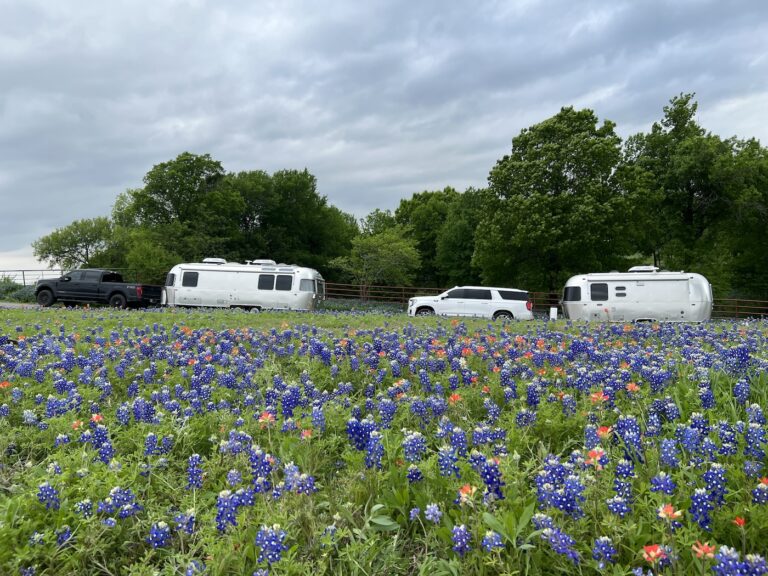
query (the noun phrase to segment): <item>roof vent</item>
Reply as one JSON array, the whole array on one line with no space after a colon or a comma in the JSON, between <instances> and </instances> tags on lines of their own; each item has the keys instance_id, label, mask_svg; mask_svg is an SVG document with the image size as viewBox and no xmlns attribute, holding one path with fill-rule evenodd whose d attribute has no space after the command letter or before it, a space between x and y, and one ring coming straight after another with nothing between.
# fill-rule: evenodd
<instances>
[{"instance_id":1,"label":"roof vent","mask_svg":"<svg viewBox=\"0 0 768 576\"><path fill-rule=\"evenodd\" d=\"M276 261L269 259L258 259L256 260L248 260L247 259L246 264L253 265L276 265Z\"/></svg>"},{"instance_id":2,"label":"roof vent","mask_svg":"<svg viewBox=\"0 0 768 576\"><path fill-rule=\"evenodd\" d=\"M656 272L660 269L659 268L654 266L634 266L629 269L628 272L634 272L638 273L645 272Z\"/></svg>"},{"instance_id":3,"label":"roof vent","mask_svg":"<svg viewBox=\"0 0 768 576\"><path fill-rule=\"evenodd\" d=\"M203 263L212 264L225 264L227 263L226 259L222 258L205 258L204 260L203 258Z\"/></svg>"}]
</instances>

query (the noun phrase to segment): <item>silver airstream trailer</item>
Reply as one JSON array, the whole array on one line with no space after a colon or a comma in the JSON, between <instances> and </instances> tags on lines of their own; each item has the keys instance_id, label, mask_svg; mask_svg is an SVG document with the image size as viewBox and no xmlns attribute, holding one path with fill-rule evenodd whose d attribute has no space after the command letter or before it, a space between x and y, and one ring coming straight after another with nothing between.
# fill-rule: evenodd
<instances>
[{"instance_id":1,"label":"silver airstream trailer","mask_svg":"<svg viewBox=\"0 0 768 576\"><path fill-rule=\"evenodd\" d=\"M578 320L619 322L636 321L702 322L710 319L713 305L711 285L703 275L694 273L662 271L650 266L636 266L625 272L594 273L574 276L567 281L563 291L562 306L566 318Z\"/></svg>"},{"instance_id":2,"label":"silver airstream trailer","mask_svg":"<svg viewBox=\"0 0 768 576\"><path fill-rule=\"evenodd\" d=\"M273 260L260 260L248 261L244 264L231 262L218 258L205 258L202 263L185 263L174 266L167 275L162 300L162 305L173 306L234 307L257 311L264 309L314 310L325 298L325 282L320 273L311 268L277 263Z\"/></svg>"}]
</instances>

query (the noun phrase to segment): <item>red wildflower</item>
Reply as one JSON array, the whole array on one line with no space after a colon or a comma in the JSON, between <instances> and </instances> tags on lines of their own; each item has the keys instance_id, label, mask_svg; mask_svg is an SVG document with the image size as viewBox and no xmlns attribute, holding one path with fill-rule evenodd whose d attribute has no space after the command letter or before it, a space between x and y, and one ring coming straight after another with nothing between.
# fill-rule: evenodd
<instances>
[{"instance_id":1,"label":"red wildflower","mask_svg":"<svg viewBox=\"0 0 768 576\"><path fill-rule=\"evenodd\" d=\"M644 559L652 565L668 556L658 543L653 545L643 546L643 555Z\"/></svg>"},{"instance_id":2,"label":"red wildflower","mask_svg":"<svg viewBox=\"0 0 768 576\"><path fill-rule=\"evenodd\" d=\"M697 540L695 544L692 545L692 551L696 554L697 558L713 558L716 548L714 545L711 545L707 542L703 543Z\"/></svg>"}]
</instances>

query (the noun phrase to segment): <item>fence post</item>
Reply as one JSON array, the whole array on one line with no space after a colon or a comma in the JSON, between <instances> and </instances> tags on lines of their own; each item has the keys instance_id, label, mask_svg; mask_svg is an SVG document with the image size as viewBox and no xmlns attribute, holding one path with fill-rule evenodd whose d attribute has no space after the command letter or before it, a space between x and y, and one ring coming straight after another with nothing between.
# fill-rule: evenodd
<instances>
[{"instance_id":1,"label":"fence post","mask_svg":"<svg viewBox=\"0 0 768 576\"><path fill-rule=\"evenodd\" d=\"M26 271L22 270L22 283L26 288L25 272Z\"/></svg>"}]
</instances>

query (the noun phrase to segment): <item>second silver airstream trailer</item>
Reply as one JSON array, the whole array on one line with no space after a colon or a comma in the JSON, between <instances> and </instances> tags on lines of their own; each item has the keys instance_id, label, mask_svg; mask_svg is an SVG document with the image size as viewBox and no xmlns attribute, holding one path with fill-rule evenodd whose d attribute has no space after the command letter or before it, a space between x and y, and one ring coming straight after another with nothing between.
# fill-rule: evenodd
<instances>
[{"instance_id":1,"label":"second silver airstream trailer","mask_svg":"<svg viewBox=\"0 0 768 576\"><path fill-rule=\"evenodd\" d=\"M571 277L565 285L562 300L563 312L567 318L577 320L604 321L655 321L702 322L710 319L713 305L711 285L703 275L693 273L660 271L655 267L637 266L624 273L617 272L584 274Z\"/></svg>"},{"instance_id":2,"label":"second silver airstream trailer","mask_svg":"<svg viewBox=\"0 0 768 576\"><path fill-rule=\"evenodd\" d=\"M311 268L277 263L273 260L254 260L241 264L218 258L205 258L202 263L185 263L174 266L167 275L162 303L169 306L237 307L255 311L266 309L314 310L325 297L325 282L320 273Z\"/></svg>"}]
</instances>

